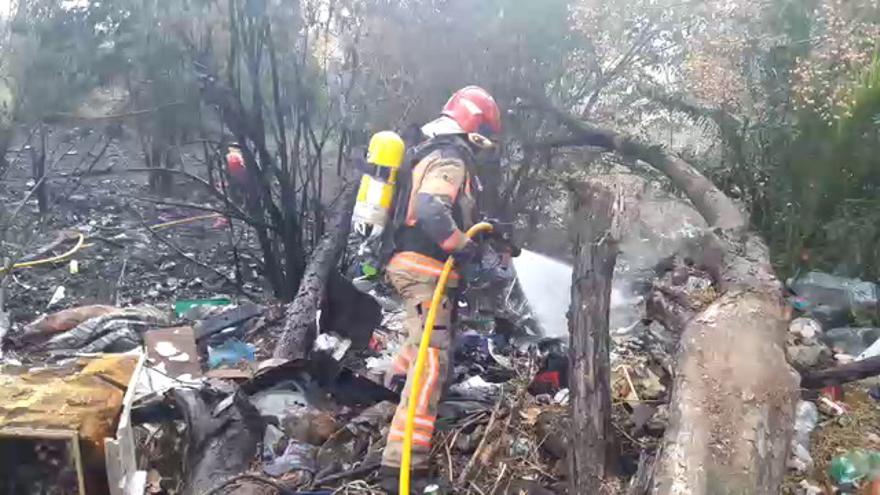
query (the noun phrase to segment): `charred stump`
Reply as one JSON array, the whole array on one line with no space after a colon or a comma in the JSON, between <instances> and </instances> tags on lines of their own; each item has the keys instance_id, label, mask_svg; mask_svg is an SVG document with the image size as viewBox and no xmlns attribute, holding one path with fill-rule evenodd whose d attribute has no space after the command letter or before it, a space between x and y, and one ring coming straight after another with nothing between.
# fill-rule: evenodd
<instances>
[{"instance_id":1,"label":"charred stump","mask_svg":"<svg viewBox=\"0 0 880 495\"><path fill-rule=\"evenodd\" d=\"M574 249L575 261L571 291L569 368L571 416L574 427L571 432L570 451L568 456L569 478L572 493L599 493L609 462L609 452L614 441L611 420L609 311L611 287L618 250L617 241L610 236L614 199L610 191L596 184L587 183L576 191L573 208L581 226L574 234Z\"/></svg>"},{"instance_id":2,"label":"charred stump","mask_svg":"<svg viewBox=\"0 0 880 495\"><path fill-rule=\"evenodd\" d=\"M324 236L314 251L302 279L296 296L286 307L283 331L273 355L274 358L292 360L307 357L315 333L317 313L323 301L331 272L335 267L346 244L350 230L351 214L356 198L355 190L350 187L345 190L340 198L337 211L330 229Z\"/></svg>"}]
</instances>

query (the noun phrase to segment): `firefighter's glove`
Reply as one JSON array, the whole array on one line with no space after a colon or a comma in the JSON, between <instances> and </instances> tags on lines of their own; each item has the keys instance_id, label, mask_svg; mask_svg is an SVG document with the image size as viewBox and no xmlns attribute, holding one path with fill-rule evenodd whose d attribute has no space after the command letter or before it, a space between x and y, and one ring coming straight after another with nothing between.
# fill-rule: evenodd
<instances>
[{"instance_id":1,"label":"firefighter's glove","mask_svg":"<svg viewBox=\"0 0 880 495\"><path fill-rule=\"evenodd\" d=\"M487 245L480 247L476 247L476 253L469 262L460 265L460 272L469 290L481 290L496 287L504 287L514 280L515 274L509 263L505 263L503 256Z\"/></svg>"},{"instance_id":2,"label":"firefighter's glove","mask_svg":"<svg viewBox=\"0 0 880 495\"><path fill-rule=\"evenodd\" d=\"M472 263L480 258L481 254L481 250L479 245L469 239L463 248L453 253L453 256L457 267L463 267Z\"/></svg>"},{"instance_id":3,"label":"firefighter's glove","mask_svg":"<svg viewBox=\"0 0 880 495\"><path fill-rule=\"evenodd\" d=\"M512 257L518 257L521 253L521 248L514 243L514 226L513 222L505 222L495 219L483 220L493 225L493 231L487 236L497 251L509 254Z\"/></svg>"}]
</instances>

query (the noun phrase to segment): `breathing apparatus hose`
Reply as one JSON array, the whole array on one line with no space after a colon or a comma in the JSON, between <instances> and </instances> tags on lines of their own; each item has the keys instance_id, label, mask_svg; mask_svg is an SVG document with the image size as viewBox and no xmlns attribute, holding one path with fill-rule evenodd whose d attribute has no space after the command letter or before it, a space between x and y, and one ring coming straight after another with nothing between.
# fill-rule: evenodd
<instances>
[{"instance_id":1,"label":"breathing apparatus hose","mask_svg":"<svg viewBox=\"0 0 880 495\"><path fill-rule=\"evenodd\" d=\"M454 267L454 259L451 255L446 261L437 283L426 318L411 382L410 400L408 401L399 480L399 495L409 495L410 491L412 451L412 443L417 405L417 401L412 399L420 395L422 384L422 377L438 310L444 296L450 275ZM493 231L493 224L483 222L475 225L468 230L466 234L469 239L483 232L489 232Z\"/></svg>"}]
</instances>

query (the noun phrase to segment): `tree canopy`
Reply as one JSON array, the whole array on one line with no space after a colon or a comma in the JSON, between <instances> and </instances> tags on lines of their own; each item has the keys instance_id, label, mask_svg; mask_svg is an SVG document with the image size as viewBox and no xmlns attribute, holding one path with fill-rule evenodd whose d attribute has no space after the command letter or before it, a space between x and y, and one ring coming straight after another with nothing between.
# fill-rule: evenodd
<instances>
[{"instance_id":1,"label":"tree canopy","mask_svg":"<svg viewBox=\"0 0 880 495\"><path fill-rule=\"evenodd\" d=\"M265 248L276 251L278 265L296 275L303 268L302 250L314 244L323 227L322 206L333 200L327 185L352 178L343 161L350 149L364 145L372 132L387 128L401 130L432 118L451 92L465 84L481 84L494 93L505 110L505 142L501 166L486 173L497 184L492 204L510 217L535 221L553 214L547 197L569 178L595 168L626 166L641 172L640 164L605 155L571 137L556 108L577 119L628 134L691 161L748 210L753 225L769 240L778 268L791 273L807 260L826 269L880 277L877 186L880 115L880 4L875 0L736 0L727 2L675 0L550 0L541 2L440 0L114 0L68 2L21 0L13 3L0 40L0 144L6 149L13 125L51 124L78 114L90 93L111 88L126 95L116 113L131 114L149 168L175 168L173 149L198 139L214 142L244 141L260 167L261 186L267 191L264 221L276 226L265 233ZM294 253L283 247L292 237L299 239Z\"/></svg>"}]
</instances>

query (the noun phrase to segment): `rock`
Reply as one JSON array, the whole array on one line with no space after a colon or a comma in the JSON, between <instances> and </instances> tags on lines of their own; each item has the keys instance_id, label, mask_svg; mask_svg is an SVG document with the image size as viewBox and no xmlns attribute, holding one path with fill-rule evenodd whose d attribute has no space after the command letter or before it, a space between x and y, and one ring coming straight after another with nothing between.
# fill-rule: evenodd
<instances>
[{"instance_id":1,"label":"rock","mask_svg":"<svg viewBox=\"0 0 880 495\"><path fill-rule=\"evenodd\" d=\"M822 333L822 326L817 320L805 317L801 317L792 321L789 327L789 331L794 334L801 337L803 340L812 342L816 337Z\"/></svg>"},{"instance_id":2,"label":"rock","mask_svg":"<svg viewBox=\"0 0 880 495\"><path fill-rule=\"evenodd\" d=\"M804 345L794 345L787 348L789 361L798 371L807 370L816 367L823 359L830 356L830 352L825 346L819 345L814 345L810 346Z\"/></svg>"},{"instance_id":3,"label":"rock","mask_svg":"<svg viewBox=\"0 0 880 495\"><path fill-rule=\"evenodd\" d=\"M802 298L811 306L823 305L831 308L840 309L854 315L859 322L864 319L868 320L877 315L878 297L880 290L876 284L856 279L845 278L814 271L789 282L789 286L793 293Z\"/></svg>"},{"instance_id":4,"label":"rock","mask_svg":"<svg viewBox=\"0 0 880 495\"><path fill-rule=\"evenodd\" d=\"M864 327L866 328L850 327L831 328L821 336L821 340L832 349L836 353L843 353L857 356L867 349L872 344L880 338L880 328Z\"/></svg>"}]
</instances>

